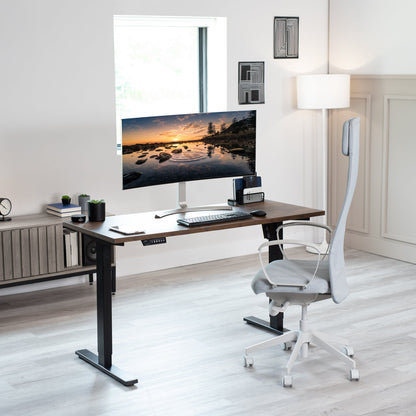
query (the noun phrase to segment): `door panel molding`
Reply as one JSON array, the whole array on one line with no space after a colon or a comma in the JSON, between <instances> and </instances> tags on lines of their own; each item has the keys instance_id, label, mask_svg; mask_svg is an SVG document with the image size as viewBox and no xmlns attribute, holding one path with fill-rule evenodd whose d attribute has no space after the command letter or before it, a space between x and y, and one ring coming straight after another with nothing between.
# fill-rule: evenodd
<instances>
[{"instance_id":1,"label":"door panel molding","mask_svg":"<svg viewBox=\"0 0 416 416\"><path fill-rule=\"evenodd\" d=\"M416 223L413 219L416 202L416 198L412 196L412 190L416 189L416 164L413 159L416 152L416 144L414 138L414 133L410 129L414 123L416 112L416 95L394 95L390 94L384 96L383 157L382 200L381 222L382 226L381 235L385 238L413 244L416 244Z\"/></svg>"}]
</instances>

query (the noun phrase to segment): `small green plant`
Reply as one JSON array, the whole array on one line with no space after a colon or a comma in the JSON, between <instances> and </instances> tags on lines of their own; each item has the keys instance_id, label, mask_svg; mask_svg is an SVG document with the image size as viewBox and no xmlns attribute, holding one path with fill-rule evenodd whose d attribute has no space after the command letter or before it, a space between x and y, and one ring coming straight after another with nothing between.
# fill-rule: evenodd
<instances>
[{"instance_id":1,"label":"small green plant","mask_svg":"<svg viewBox=\"0 0 416 416\"><path fill-rule=\"evenodd\" d=\"M71 198L67 195L63 195L61 198L62 204L65 205L70 205L71 201Z\"/></svg>"},{"instance_id":2,"label":"small green plant","mask_svg":"<svg viewBox=\"0 0 416 416\"><path fill-rule=\"evenodd\" d=\"M96 204L104 203L105 201L102 199L98 200L90 200L89 203Z\"/></svg>"},{"instance_id":3,"label":"small green plant","mask_svg":"<svg viewBox=\"0 0 416 416\"><path fill-rule=\"evenodd\" d=\"M83 197L89 197L89 195L87 194L81 194L78 196Z\"/></svg>"}]
</instances>

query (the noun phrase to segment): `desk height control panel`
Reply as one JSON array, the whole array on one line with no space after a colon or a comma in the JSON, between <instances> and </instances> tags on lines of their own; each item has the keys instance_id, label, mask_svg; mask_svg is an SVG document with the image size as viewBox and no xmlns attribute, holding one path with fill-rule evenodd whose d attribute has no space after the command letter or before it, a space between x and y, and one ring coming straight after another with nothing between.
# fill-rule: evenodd
<instances>
[{"instance_id":1,"label":"desk height control panel","mask_svg":"<svg viewBox=\"0 0 416 416\"><path fill-rule=\"evenodd\" d=\"M161 238L155 238L151 239L141 240L143 245L143 246L147 246L154 245L163 244L167 242L166 237L159 237Z\"/></svg>"}]
</instances>

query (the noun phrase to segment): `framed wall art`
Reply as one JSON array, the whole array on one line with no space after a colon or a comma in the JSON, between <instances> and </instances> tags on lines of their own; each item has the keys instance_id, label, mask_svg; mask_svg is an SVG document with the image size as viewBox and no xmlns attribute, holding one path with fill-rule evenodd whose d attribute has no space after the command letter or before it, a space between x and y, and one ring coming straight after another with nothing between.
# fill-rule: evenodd
<instances>
[{"instance_id":1,"label":"framed wall art","mask_svg":"<svg viewBox=\"0 0 416 416\"><path fill-rule=\"evenodd\" d=\"M274 59L280 59L299 58L299 17L274 17Z\"/></svg>"},{"instance_id":2,"label":"framed wall art","mask_svg":"<svg viewBox=\"0 0 416 416\"><path fill-rule=\"evenodd\" d=\"M239 104L261 104L265 102L264 95L264 62L238 62L238 78L239 82L238 87L238 98Z\"/></svg>"}]
</instances>

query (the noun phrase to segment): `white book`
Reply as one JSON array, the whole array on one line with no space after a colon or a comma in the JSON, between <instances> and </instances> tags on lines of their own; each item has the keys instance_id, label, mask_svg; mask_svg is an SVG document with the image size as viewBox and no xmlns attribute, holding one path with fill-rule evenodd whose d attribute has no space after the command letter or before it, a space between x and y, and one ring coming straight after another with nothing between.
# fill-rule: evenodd
<instances>
[{"instance_id":1,"label":"white book","mask_svg":"<svg viewBox=\"0 0 416 416\"><path fill-rule=\"evenodd\" d=\"M71 238L70 231L66 229L63 230L64 244L65 264L66 267L70 267L72 264L71 245Z\"/></svg>"},{"instance_id":2,"label":"white book","mask_svg":"<svg viewBox=\"0 0 416 416\"><path fill-rule=\"evenodd\" d=\"M69 217L76 214L81 214L81 210L72 212L67 212L61 213L47 209L46 212L49 214L51 214L62 218L67 217Z\"/></svg>"},{"instance_id":3,"label":"white book","mask_svg":"<svg viewBox=\"0 0 416 416\"><path fill-rule=\"evenodd\" d=\"M75 266L79 265L78 254L79 254L78 245L78 233L75 231L71 231L70 233L71 247L71 266Z\"/></svg>"}]
</instances>

